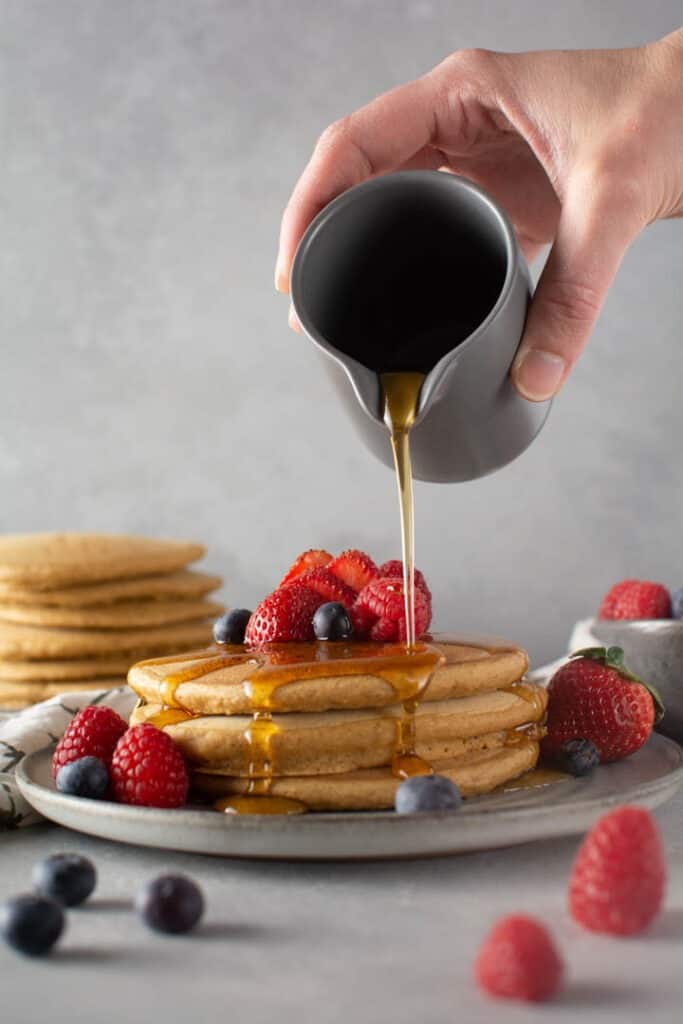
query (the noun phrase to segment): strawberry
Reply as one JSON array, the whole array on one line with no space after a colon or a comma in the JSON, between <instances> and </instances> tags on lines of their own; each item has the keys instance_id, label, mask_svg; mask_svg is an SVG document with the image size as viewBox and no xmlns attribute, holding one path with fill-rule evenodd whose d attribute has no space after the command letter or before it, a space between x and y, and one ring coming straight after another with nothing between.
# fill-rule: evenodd
<instances>
[{"instance_id":1,"label":"strawberry","mask_svg":"<svg viewBox=\"0 0 683 1024\"><path fill-rule=\"evenodd\" d=\"M356 598L356 592L325 567L319 567L304 572L297 580L320 595L324 602L340 602L348 611L352 608Z\"/></svg>"},{"instance_id":2,"label":"strawberry","mask_svg":"<svg viewBox=\"0 0 683 1024\"><path fill-rule=\"evenodd\" d=\"M576 652L555 674L548 685L548 705L547 734L542 743L543 754L553 757L567 740L580 739L592 740L599 752L601 763L618 760L638 750L648 738L655 722L664 712L658 693L627 670L623 661L623 651L617 647L592 648Z\"/></svg>"},{"instance_id":3,"label":"strawberry","mask_svg":"<svg viewBox=\"0 0 683 1024\"><path fill-rule=\"evenodd\" d=\"M403 578L403 562L400 560L391 560L382 564L379 568L379 576L382 578ZM414 570L415 587L421 589L425 595L431 602L432 596L423 574L417 569Z\"/></svg>"},{"instance_id":4,"label":"strawberry","mask_svg":"<svg viewBox=\"0 0 683 1024\"><path fill-rule=\"evenodd\" d=\"M367 584L359 594L353 609L352 620L356 629L355 615L363 614L365 618L365 629L372 618L369 634L371 640L389 642L406 641L405 603L403 581L396 578L379 578ZM431 603L422 590L416 587L415 594L415 631L417 639L428 630L431 619Z\"/></svg>"},{"instance_id":5,"label":"strawberry","mask_svg":"<svg viewBox=\"0 0 683 1024\"><path fill-rule=\"evenodd\" d=\"M108 766L118 740L128 727L127 723L114 710L102 705L89 705L78 711L67 727L53 754L52 765L52 775L55 779L59 769L65 765L86 756L93 756L103 760Z\"/></svg>"},{"instance_id":6,"label":"strawberry","mask_svg":"<svg viewBox=\"0 0 683 1024\"><path fill-rule=\"evenodd\" d=\"M668 589L659 583L634 580L625 580L614 585L603 598L598 614L599 619L620 620L637 620L670 619L672 615L671 598Z\"/></svg>"},{"instance_id":7,"label":"strawberry","mask_svg":"<svg viewBox=\"0 0 683 1024\"><path fill-rule=\"evenodd\" d=\"M330 562L326 567L336 576L358 593L369 583L378 577L379 573L376 565L372 559L362 551L351 549L345 551Z\"/></svg>"},{"instance_id":8,"label":"strawberry","mask_svg":"<svg viewBox=\"0 0 683 1024\"><path fill-rule=\"evenodd\" d=\"M318 567L324 566L331 562L333 557L329 552L321 549L311 549L299 555L279 584L278 589L295 580L308 570Z\"/></svg>"},{"instance_id":9,"label":"strawberry","mask_svg":"<svg viewBox=\"0 0 683 1024\"><path fill-rule=\"evenodd\" d=\"M116 799L123 803L150 807L173 808L182 806L186 802L189 782L187 770L182 756L170 736L148 723L142 723L127 730L119 740L113 753L110 775Z\"/></svg>"},{"instance_id":10,"label":"strawberry","mask_svg":"<svg viewBox=\"0 0 683 1024\"><path fill-rule=\"evenodd\" d=\"M245 633L245 643L252 646L270 642L304 641L313 639L312 616L323 601L320 594L296 580L277 590L260 602L250 617Z\"/></svg>"},{"instance_id":11,"label":"strawberry","mask_svg":"<svg viewBox=\"0 0 683 1024\"><path fill-rule=\"evenodd\" d=\"M512 999L529 1002L542 1002L554 997L560 986L564 970L563 963L549 933L541 923L526 915L511 915L500 920L491 931L480 948L475 963L474 970L477 983L484 992L495 998Z\"/></svg>"},{"instance_id":12,"label":"strawberry","mask_svg":"<svg viewBox=\"0 0 683 1024\"><path fill-rule=\"evenodd\" d=\"M570 876L568 896L570 912L577 922L592 931L621 935L635 934L645 929L660 910L666 882L666 867L662 845L656 822L646 809L634 806L622 806L600 818L585 838L579 850Z\"/></svg>"}]
</instances>

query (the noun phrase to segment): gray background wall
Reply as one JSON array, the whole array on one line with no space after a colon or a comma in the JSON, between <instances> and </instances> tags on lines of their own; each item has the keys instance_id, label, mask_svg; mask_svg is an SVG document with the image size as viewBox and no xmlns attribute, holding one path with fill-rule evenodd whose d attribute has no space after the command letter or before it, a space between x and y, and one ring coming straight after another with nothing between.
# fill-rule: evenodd
<instances>
[{"instance_id":1,"label":"gray background wall","mask_svg":"<svg viewBox=\"0 0 683 1024\"><path fill-rule=\"evenodd\" d=\"M288 331L286 301L273 292L272 273L281 208L317 136L327 123L395 84L426 70L453 49L477 45L496 49L628 45L663 34L682 21L680 0L640 2L397 0L0 0L0 529L7 531L60 528L137 531L205 539L211 552L207 564L225 573L227 600L253 606L298 551L311 545L364 547L383 560L399 550L393 477L359 447L304 341ZM521 460L491 478L464 486L417 485L418 560L435 591L437 626L499 632L527 644L536 660L560 653L573 619L591 612L611 581L634 574L682 586L680 465L683 289L683 223L669 222L650 227L629 252L589 347L539 441Z\"/></svg>"}]
</instances>

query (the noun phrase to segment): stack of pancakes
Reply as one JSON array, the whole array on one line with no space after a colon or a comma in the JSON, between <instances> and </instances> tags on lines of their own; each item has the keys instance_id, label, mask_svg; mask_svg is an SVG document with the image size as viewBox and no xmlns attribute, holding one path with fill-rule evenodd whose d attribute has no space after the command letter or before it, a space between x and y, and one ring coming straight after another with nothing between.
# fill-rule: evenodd
<instances>
[{"instance_id":1,"label":"stack of pancakes","mask_svg":"<svg viewBox=\"0 0 683 1024\"><path fill-rule=\"evenodd\" d=\"M212 650L145 663L132 667L128 682L140 698L130 724L149 721L168 732L191 766L194 789L212 797L252 792L254 712L262 712L265 693L269 712L270 795L302 801L312 810L355 810L391 808L400 779L395 773L397 741L406 714L395 687L372 668L384 645L375 644L374 659L355 658L354 645L350 645L346 661L334 655L339 645L310 643L288 657L285 645L263 653L234 648ZM511 645L436 637L426 649L434 654L429 681L415 711L415 752L438 772L451 778L465 796L485 793L534 768L538 757L538 742L546 707L545 690L521 680L529 664L525 652ZM409 671L406 654L386 645L388 653Z\"/></svg>"},{"instance_id":2,"label":"stack of pancakes","mask_svg":"<svg viewBox=\"0 0 683 1024\"><path fill-rule=\"evenodd\" d=\"M184 568L205 554L203 546L194 543L115 535L52 533L0 536L0 707L21 708L58 693L123 685L129 666L140 658L211 642L211 622L224 608L206 597L221 584L220 578Z\"/></svg>"}]
</instances>

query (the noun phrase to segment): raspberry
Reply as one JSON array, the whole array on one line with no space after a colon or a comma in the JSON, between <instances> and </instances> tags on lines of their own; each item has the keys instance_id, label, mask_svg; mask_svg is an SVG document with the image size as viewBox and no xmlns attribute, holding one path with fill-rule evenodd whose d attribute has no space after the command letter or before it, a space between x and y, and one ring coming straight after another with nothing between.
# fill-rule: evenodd
<instances>
[{"instance_id":1,"label":"raspberry","mask_svg":"<svg viewBox=\"0 0 683 1024\"><path fill-rule=\"evenodd\" d=\"M349 611L349 615L353 626L354 635L354 639L359 640L368 640L373 626L377 620L376 616L368 609L360 606L357 601Z\"/></svg>"},{"instance_id":2,"label":"raspberry","mask_svg":"<svg viewBox=\"0 0 683 1024\"><path fill-rule=\"evenodd\" d=\"M99 705L89 705L79 711L69 724L55 750L52 761L52 777L55 779L60 768L85 756L97 757L108 764L119 739L128 728L127 724L118 714L108 707Z\"/></svg>"},{"instance_id":3,"label":"raspberry","mask_svg":"<svg viewBox=\"0 0 683 1024\"><path fill-rule=\"evenodd\" d=\"M149 723L142 723L127 730L116 745L111 762L111 778L116 799L123 803L150 807L171 808L182 806L186 801L188 789L188 776L185 763L178 749L169 736Z\"/></svg>"},{"instance_id":4,"label":"raspberry","mask_svg":"<svg viewBox=\"0 0 683 1024\"><path fill-rule=\"evenodd\" d=\"M553 997L559 989L564 970L563 963L549 933L541 923L526 915L512 915L500 920L489 934L480 948L474 967L476 980L480 988L489 995L497 998L512 999L530 1002L543 1002Z\"/></svg>"},{"instance_id":5,"label":"raspberry","mask_svg":"<svg viewBox=\"0 0 683 1024\"><path fill-rule=\"evenodd\" d=\"M406 641L406 628L403 580L395 578L374 580L361 590L354 606L352 620L356 629L355 616L361 614L365 616L365 626L373 618L369 635L372 640L388 642ZM415 633L418 638L426 632L431 620L431 603L422 590L415 588Z\"/></svg>"},{"instance_id":6,"label":"raspberry","mask_svg":"<svg viewBox=\"0 0 683 1024\"><path fill-rule=\"evenodd\" d=\"M568 896L570 911L575 920L589 930L618 935L630 935L643 931L651 922L661 908L666 880L666 867L662 845L657 826L651 814L643 808L626 805L601 817L585 838L579 850L571 873Z\"/></svg>"},{"instance_id":7,"label":"raspberry","mask_svg":"<svg viewBox=\"0 0 683 1024\"><path fill-rule=\"evenodd\" d=\"M382 564L379 568L379 576L382 578L403 578L403 562L400 560L391 560ZM432 597L431 592L426 582L424 575L417 568L414 572L415 587L421 589L431 603Z\"/></svg>"},{"instance_id":8,"label":"raspberry","mask_svg":"<svg viewBox=\"0 0 683 1024\"><path fill-rule=\"evenodd\" d=\"M295 579L294 582L279 589L267 597L257 606L248 623L245 635L245 642L251 646L272 642L304 641L314 639L312 619L318 607L324 602L320 595Z\"/></svg>"},{"instance_id":9,"label":"raspberry","mask_svg":"<svg viewBox=\"0 0 683 1024\"><path fill-rule=\"evenodd\" d=\"M299 582L318 593L324 602L334 602L342 604L348 610L352 609L357 595L355 591L325 567L321 567L305 571L299 578Z\"/></svg>"},{"instance_id":10,"label":"raspberry","mask_svg":"<svg viewBox=\"0 0 683 1024\"><path fill-rule=\"evenodd\" d=\"M310 569L324 566L331 562L333 557L329 552L319 549L311 549L299 555L279 584L278 589L292 582L305 572Z\"/></svg>"},{"instance_id":11,"label":"raspberry","mask_svg":"<svg viewBox=\"0 0 683 1024\"><path fill-rule=\"evenodd\" d=\"M346 584L358 593L369 583L378 577L379 573L376 564L366 553L355 549L345 551L330 562L327 568Z\"/></svg>"},{"instance_id":12,"label":"raspberry","mask_svg":"<svg viewBox=\"0 0 683 1024\"><path fill-rule=\"evenodd\" d=\"M635 620L668 619L672 616L671 600L669 592L662 584L652 582L633 580L624 580L611 588L603 599L598 614L599 619L620 620Z\"/></svg>"}]
</instances>

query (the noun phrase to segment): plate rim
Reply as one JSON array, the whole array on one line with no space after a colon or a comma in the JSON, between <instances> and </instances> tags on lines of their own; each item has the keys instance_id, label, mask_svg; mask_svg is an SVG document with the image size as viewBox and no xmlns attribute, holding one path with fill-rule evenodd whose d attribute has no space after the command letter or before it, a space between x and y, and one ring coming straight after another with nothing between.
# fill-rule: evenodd
<instances>
[{"instance_id":1,"label":"plate rim","mask_svg":"<svg viewBox=\"0 0 683 1024\"><path fill-rule=\"evenodd\" d=\"M494 816L504 821L509 818L523 821L547 815L547 806L543 804L526 806L515 805L508 807L466 806L457 816L450 811L427 812L411 815L399 815L394 810L317 812L303 815L260 815L244 816L219 814L208 808L190 806L176 809L152 808L121 804L105 800L99 801L63 794L34 780L29 772L32 766L48 757L56 745L52 743L27 755L17 766L15 774L20 792L30 805L45 817L50 817L35 806L31 798L33 790L56 806L73 807L88 811L99 820L110 818L139 823L144 815L152 823L167 824L169 815L180 813L195 816L198 822L214 831L219 829L244 832L261 831L266 820L274 831L304 830L311 832L335 826L381 823L383 827L406 829L411 823L423 825L431 821L442 823L450 819L462 823L460 827L474 828L478 818L489 819ZM662 790L676 790L683 782L683 747L673 739L657 733L650 738L677 760L677 764L663 775L649 781L632 785L618 793L599 797L604 807L627 802L636 791L639 799ZM597 798L580 794L562 803L562 811L568 815L593 808ZM483 800L492 794L483 794Z\"/></svg>"}]
</instances>

